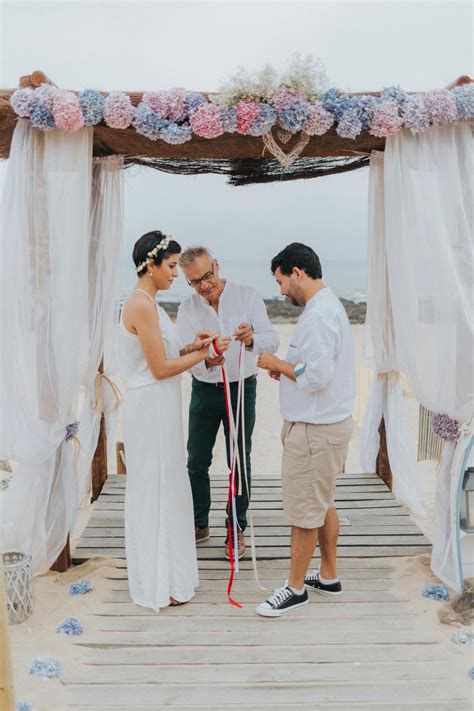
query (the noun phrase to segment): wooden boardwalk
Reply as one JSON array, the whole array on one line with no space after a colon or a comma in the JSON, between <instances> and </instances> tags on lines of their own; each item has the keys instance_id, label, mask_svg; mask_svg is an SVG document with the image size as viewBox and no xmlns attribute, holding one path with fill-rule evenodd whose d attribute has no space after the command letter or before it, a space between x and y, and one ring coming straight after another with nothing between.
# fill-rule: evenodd
<instances>
[{"instance_id":1,"label":"wooden boardwalk","mask_svg":"<svg viewBox=\"0 0 474 711\"><path fill-rule=\"evenodd\" d=\"M376 475L346 474L338 482L337 501L342 523L339 573L343 581L344 596L331 600L313 593L310 606L275 621L256 616L254 606L268 594L257 588L249 560L242 561L233 596L245 606L240 610L228 604L226 597L228 565L223 558L223 518L226 484L224 478L214 478L210 542L198 547L201 585L192 603L156 614L130 603L125 559L109 570L107 597L97 612L99 626L76 641L80 664L63 678L74 708L97 709L215 709L261 711L292 706L314 709L384 709L469 709L471 703L453 676L453 659L442 643L442 636L427 618L426 601L410 599L410 595L390 579L395 571L393 557L416 555L430 551L429 544L406 512ZM288 570L289 531L283 523L279 479L257 479L252 490L260 578L269 591L281 584ZM95 555L124 558L123 519L124 477L113 476L108 481L73 557L78 562Z\"/></svg>"}]
</instances>

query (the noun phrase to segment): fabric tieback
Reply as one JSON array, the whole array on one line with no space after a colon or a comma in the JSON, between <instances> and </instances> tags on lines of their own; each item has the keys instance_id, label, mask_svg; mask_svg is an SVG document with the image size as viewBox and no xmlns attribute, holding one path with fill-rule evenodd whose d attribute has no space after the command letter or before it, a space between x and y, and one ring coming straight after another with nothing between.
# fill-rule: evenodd
<instances>
[{"instance_id":1,"label":"fabric tieback","mask_svg":"<svg viewBox=\"0 0 474 711\"><path fill-rule=\"evenodd\" d=\"M109 378L106 374L98 372L95 378L94 386L95 396L95 402L93 409L98 413L105 412L105 404L103 390L102 386L103 382L107 383L111 391L115 401L109 411L116 411L120 406L123 399L121 391L111 378Z\"/></svg>"}]
</instances>

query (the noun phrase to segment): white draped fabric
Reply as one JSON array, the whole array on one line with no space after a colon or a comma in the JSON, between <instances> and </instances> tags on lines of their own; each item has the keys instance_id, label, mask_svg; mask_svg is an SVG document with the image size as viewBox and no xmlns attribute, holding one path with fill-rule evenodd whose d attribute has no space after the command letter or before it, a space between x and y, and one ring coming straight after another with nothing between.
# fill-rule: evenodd
<instances>
[{"instance_id":1,"label":"white draped fabric","mask_svg":"<svg viewBox=\"0 0 474 711\"><path fill-rule=\"evenodd\" d=\"M107 169L96 168L92 176L92 129L83 129L73 134L58 131L43 133L32 128L30 122L21 120L15 128L7 172L2 211L2 239L0 245L0 328L3 335L0 357L1 416L0 425L0 455L18 463L10 486L0 499L0 518L3 547L32 554L35 574L46 571L61 551L76 516L79 492L84 485L80 478L78 439L65 440L66 427L77 420L78 396L81 385L90 388L96 373L104 336L97 320L110 311L113 294L101 292L102 287L107 288L109 270L115 274L113 262L119 258L115 251L107 255L97 231L90 240L91 226L111 222L111 233L117 225L102 206L99 191L91 189L102 181Z\"/></svg>"},{"instance_id":2,"label":"white draped fabric","mask_svg":"<svg viewBox=\"0 0 474 711\"><path fill-rule=\"evenodd\" d=\"M472 129L470 124L461 122L450 126L434 127L416 136L405 130L387 139L385 155L375 154L371 160L369 208L369 301L367 320L378 374L403 371L415 396L421 404L432 411L445 413L467 424L474 414L474 389L472 359L474 340L472 312L473 298L472 206L473 202ZM453 559L456 546L450 546L452 515L437 514L432 566L435 573L453 587L460 589L460 579L451 572L459 567ZM403 478L403 490L410 495L418 486L414 477L414 453L405 462L405 471L400 471L390 452L391 441L397 436L400 445L404 438L399 435L403 417L401 410L386 433L395 486ZM438 482L437 500L449 501L449 476L460 477L461 471L451 468L458 448L465 446L466 434L456 447L445 447L442 470ZM368 458L373 458L374 430L378 425L368 408L363 435ZM387 412L390 387L379 396L378 411ZM382 391L381 385L376 382L374 388ZM402 499L413 505L406 495Z\"/></svg>"}]
</instances>

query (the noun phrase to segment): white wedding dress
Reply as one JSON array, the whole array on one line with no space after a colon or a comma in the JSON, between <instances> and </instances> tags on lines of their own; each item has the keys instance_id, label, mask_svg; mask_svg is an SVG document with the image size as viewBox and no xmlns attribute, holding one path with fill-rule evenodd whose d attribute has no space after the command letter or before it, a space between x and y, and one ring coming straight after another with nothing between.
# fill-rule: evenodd
<instances>
[{"instance_id":1,"label":"white wedding dress","mask_svg":"<svg viewBox=\"0 0 474 711\"><path fill-rule=\"evenodd\" d=\"M192 495L185 460L181 405L181 375L159 381L155 379L148 367L138 337L127 330L121 318L119 339L121 375L126 389L122 409L122 418L126 465L125 530L126 555L131 598L136 604L156 610L168 606L170 596L181 602L191 600L199 583L196 554ZM179 342L176 328L164 310L156 304L167 358L179 357Z\"/></svg>"}]
</instances>

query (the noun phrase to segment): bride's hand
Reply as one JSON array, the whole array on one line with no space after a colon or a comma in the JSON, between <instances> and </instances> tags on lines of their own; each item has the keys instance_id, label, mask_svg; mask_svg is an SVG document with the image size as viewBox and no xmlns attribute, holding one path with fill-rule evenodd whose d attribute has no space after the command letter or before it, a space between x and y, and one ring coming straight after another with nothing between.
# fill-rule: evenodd
<instances>
[{"instance_id":1,"label":"bride's hand","mask_svg":"<svg viewBox=\"0 0 474 711\"><path fill-rule=\"evenodd\" d=\"M200 350L202 348L208 346L211 340L218 335L211 331L201 330L196 333L195 338L191 346L192 351Z\"/></svg>"}]
</instances>

